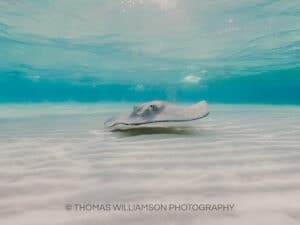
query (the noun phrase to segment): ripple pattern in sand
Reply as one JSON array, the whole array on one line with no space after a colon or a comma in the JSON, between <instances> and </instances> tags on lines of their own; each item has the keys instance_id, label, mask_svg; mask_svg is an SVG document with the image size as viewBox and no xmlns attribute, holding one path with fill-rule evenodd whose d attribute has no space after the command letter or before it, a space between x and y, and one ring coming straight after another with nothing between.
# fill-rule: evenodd
<instances>
[{"instance_id":1,"label":"ripple pattern in sand","mask_svg":"<svg viewBox=\"0 0 300 225\"><path fill-rule=\"evenodd\" d=\"M300 204L300 108L293 107L257 106L254 111L250 106L216 106L211 107L212 114L204 120L194 123L192 127L167 128L155 128L151 133L144 129L127 132L111 132L103 129L102 124L107 115L107 111L87 114L44 116L34 118L1 119L0 142L0 218L1 224L35 225L42 224L70 224L74 225L89 224L224 224L300 224ZM155 202L235 202L236 208L233 212L212 214L200 213L104 213L94 212L86 213L65 211L64 207L66 203L85 203L83 202L100 203L125 202L132 203ZM112 106L112 114L117 108Z\"/></svg>"}]
</instances>

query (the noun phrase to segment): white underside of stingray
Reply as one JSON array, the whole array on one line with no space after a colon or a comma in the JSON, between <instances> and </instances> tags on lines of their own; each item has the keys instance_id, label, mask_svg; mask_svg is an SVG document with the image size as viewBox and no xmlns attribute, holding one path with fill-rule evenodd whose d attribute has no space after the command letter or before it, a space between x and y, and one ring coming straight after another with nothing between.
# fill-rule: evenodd
<instances>
[{"instance_id":1,"label":"white underside of stingray","mask_svg":"<svg viewBox=\"0 0 300 225\"><path fill-rule=\"evenodd\" d=\"M106 127L112 128L119 125L131 126L135 126L156 123L165 123L182 122L191 121L203 118L209 114L206 101L201 101L195 104L188 106L177 106L177 105L162 101L152 101L134 107L132 112L127 114L117 116L110 119L105 122Z\"/></svg>"}]
</instances>

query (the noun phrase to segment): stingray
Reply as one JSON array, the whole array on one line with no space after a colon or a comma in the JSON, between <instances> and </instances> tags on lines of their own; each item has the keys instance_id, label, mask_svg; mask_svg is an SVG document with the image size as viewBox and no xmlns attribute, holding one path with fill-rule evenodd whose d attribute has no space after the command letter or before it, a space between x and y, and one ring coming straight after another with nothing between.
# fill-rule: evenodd
<instances>
[{"instance_id":1,"label":"stingray","mask_svg":"<svg viewBox=\"0 0 300 225\"><path fill-rule=\"evenodd\" d=\"M182 122L191 121L200 119L205 117L209 114L206 101L201 101L195 104L188 106L179 106L168 102L162 101L155 101L147 102L137 106L134 106L132 112L113 117L105 122L105 127L112 128L118 125L132 126L136 126L154 123L159 123Z\"/></svg>"}]
</instances>

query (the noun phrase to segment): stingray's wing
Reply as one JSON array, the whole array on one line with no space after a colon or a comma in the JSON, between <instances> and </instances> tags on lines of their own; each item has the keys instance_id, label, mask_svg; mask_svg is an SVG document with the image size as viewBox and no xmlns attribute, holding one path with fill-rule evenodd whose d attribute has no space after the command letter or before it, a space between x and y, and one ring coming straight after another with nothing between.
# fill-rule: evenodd
<instances>
[{"instance_id":1,"label":"stingray's wing","mask_svg":"<svg viewBox=\"0 0 300 225\"><path fill-rule=\"evenodd\" d=\"M135 126L153 123L179 122L183 122L197 120L206 117L209 113L207 108L207 104L204 100L198 103L190 106L178 106L171 104L166 104L163 111L159 112L156 116L144 116L144 117L128 115L123 115L112 118L105 122L105 127L113 127L117 125L126 125Z\"/></svg>"}]
</instances>

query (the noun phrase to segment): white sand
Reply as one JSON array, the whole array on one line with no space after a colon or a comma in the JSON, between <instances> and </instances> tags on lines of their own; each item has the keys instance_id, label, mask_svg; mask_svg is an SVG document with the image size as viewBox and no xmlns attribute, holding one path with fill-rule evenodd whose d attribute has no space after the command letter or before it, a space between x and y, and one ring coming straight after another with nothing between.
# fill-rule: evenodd
<instances>
[{"instance_id":1,"label":"white sand","mask_svg":"<svg viewBox=\"0 0 300 225\"><path fill-rule=\"evenodd\" d=\"M300 107L282 106L252 106L210 105L210 117L191 124L193 128L169 129L151 129L152 134L145 130L122 133L103 130L103 122L111 114L129 109L131 105L121 104L41 104L39 105L0 105L0 225L84 225L117 224L139 225L146 224L207 224L249 224L296 225L300 224ZM151 203L235 203L234 211L229 212L144 212L86 211L66 210L64 205L69 204L103 204L124 203L128 204Z\"/></svg>"}]
</instances>

